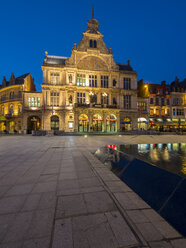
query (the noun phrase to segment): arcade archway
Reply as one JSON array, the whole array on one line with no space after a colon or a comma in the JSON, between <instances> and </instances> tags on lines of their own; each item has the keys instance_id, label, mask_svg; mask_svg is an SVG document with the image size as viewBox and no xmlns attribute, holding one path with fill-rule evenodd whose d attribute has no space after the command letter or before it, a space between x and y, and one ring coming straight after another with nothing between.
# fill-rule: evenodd
<instances>
[{"instance_id":1,"label":"arcade archway","mask_svg":"<svg viewBox=\"0 0 186 248\"><path fill-rule=\"evenodd\" d=\"M106 121L106 131L109 132L113 132L111 133L116 132L117 132L117 120L115 115L111 114L107 116Z\"/></svg>"},{"instance_id":2,"label":"arcade archway","mask_svg":"<svg viewBox=\"0 0 186 248\"><path fill-rule=\"evenodd\" d=\"M89 120L87 115L83 114L81 114L78 119L78 131L81 132L88 132L89 124Z\"/></svg>"}]
</instances>

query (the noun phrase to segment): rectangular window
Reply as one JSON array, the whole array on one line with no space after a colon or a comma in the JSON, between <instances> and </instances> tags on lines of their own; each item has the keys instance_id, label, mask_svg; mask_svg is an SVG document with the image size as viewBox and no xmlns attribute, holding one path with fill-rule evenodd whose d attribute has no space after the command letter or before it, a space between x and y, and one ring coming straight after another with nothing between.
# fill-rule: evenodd
<instances>
[{"instance_id":1,"label":"rectangular window","mask_svg":"<svg viewBox=\"0 0 186 248\"><path fill-rule=\"evenodd\" d=\"M170 105L170 102L168 98L167 101L167 105Z\"/></svg>"},{"instance_id":2,"label":"rectangular window","mask_svg":"<svg viewBox=\"0 0 186 248\"><path fill-rule=\"evenodd\" d=\"M35 100L34 102L34 97L32 97L31 100L31 106L34 107L35 105L34 106Z\"/></svg>"},{"instance_id":3,"label":"rectangular window","mask_svg":"<svg viewBox=\"0 0 186 248\"><path fill-rule=\"evenodd\" d=\"M164 98L161 98L161 105L164 106L165 104Z\"/></svg>"},{"instance_id":4,"label":"rectangular window","mask_svg":"<svg viewBox=\"0 0 186 248\"><path fill-rule=\"evenodd\" d=\"M77 74L77 86L85 86L86 82L86 79L85 74Z\"/></svg>"},{"instance_id":5,"label":"rectangular window","mask_svg":"<svg viewBox=\"0 0 186 248\"><path fill-rule=\"evenodd\" d=\"M130 88L131 90L131 78L123 78L123 89L129 90Z\"/></svg>"},{"instance_id":6,"label":"rectangular window","mask_svg":"<svg viewBox=\"0 0 186 248\"><path fill-rule=\"evenodd\" d=\"M177 115L180 116L184 116L184 109L177 109Z\"/></svg>"},{"instance_id":7,"label":"rectangular window","mask_svg":"<svg viewBox=\"0 0 186 248\"><path fill-rule=\"evenodd\" d=\"M50 105L53 106L59 106L59 92L54 92L56 91L52 92L51 91L50 98Z\"/></svg>"},{"instance_id":8,"label":"rectangular window","mask_svg":"<svg viewBox=\"0 0 186 248\"><path fill-rule=\"evenodd\" d=\"M52 71L50 75L51 81L51 83L54 84L59 84L59 73L53 72Z\"/></svg>"},{"instance_id":9,"label":"rectangular window","mask_svg":"<svg viewBox=\"0 0 186 248\"><path fill-rule=\"evenodd\" d=\"M109 77L107 76L101 76L101 88L108 88L108 81Z\"/></svg>"},{"instance_id":10,"label":"rectangular window","mask_svg":"<svg viewBox=\"0 0 186 248\"><path fill-rule=\"evenodd\" d=\"M28 97L28 106L31 107L31 99L32 98Z\"/></svg>"},{"instance_id":11,"label":"rectangular window","mask_svg":"<svg viewBox=\"0 0 186 248\"><path fill-rule=\"evenodd\" d=\"M153 104L153 98L150 98L150 104Z\"/></svg>"},{"instance_id":12,"label":"rectangular window","mask_svg":"<svg viewBox=\"0 0 186 248\"><path fill-rule=\"evenodd\" d=\"M83 93L77 92L77 103L84 104L85 102L85 93Z\"/></svg>"},{"instance_id":13,"label":"rectangular window","mask_svg":"<svg viewBox=\"0 0 186 248\"><path fill-rule=\"evenodd\" d=\"M137 105L138 111L146 111L147 110L147 106L146 102L138 102Z\"/></svg>"},{"instance_id":14,"label":"rectangular window","mask_svg":"<svg viewBox=\"0 0 186 248\"><path fill-rule=\"evenodd\" d=\"M102 94L101 96L101 104L107 104L108 106L109 102L109 95L108 95L105 97L104 98ZM104 103L104 101L105 101L105 102Z\"/></svg>"},{"instance_id":15,"label":"rectangular window","mask_svg":"<svg viewBox=\"0 0 186 248\"><path fill-rule=\"evenodd\" d=\"M40 97L28 97L28 106L31 107L40 107Z\"/></svg>"},{"instance_id":16,"label":"rectangular window","mask_svg":"<svg viewBox=\"0 0 186 248\"><path fill-rule=\"evenodd\" d=\"M124 95L123 98L124 108L126 109L130 109L131 107L131 95Z\"/></svg>"},{"instance_id":17,"label":"rectangular window","mask_svg":"<svg viewBox=\"0 0 186 248\"><path fill-rule=\"evenodd\" d=\"M156 97L156 103L154 104L159 105L159 98Z\"/></svg>"},{"instance_id":18,"label":"rectangular window","mask_svg":"<svg viewBox=\"0 0 186 248\"><path fill-rule=\"evenodd\" d=\"M97 75L89 75L89 87L97 87Z\"/></svg>"},{"instance_id":19,"label":"rectangular window","mask_svg":"<svg viewBox=\"0 0 186 248\"><path fill-rule=\"evenodd\" d=\"M40 97L38 97L37 100L37 106L40 107Z\"/></svg>"}]
</instances>

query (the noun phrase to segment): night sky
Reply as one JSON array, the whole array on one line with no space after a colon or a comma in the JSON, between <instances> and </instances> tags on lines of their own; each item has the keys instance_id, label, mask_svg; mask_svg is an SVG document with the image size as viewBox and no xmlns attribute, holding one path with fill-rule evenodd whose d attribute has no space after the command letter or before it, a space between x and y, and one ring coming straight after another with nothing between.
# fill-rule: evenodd
<instances>
[{"instance_id":1,"label":"night sky","mask_svg":"<svg viewBox=\"0 0 186 248\"><path fill-rule=\"evenodd\" d=\"M38 90L41 90L42 76L41 66L44 58L44 51L47 50L49 55L66 56L70 56L74 41L78 43L82 36L82 32L86 30L86 26L87 20L91 18L91 10L93 3L95 7L95 18L100 22L100 30L103 35L107 47L111 46L114 56L115 62L127 63L128 58L131 60L131 64L137 72L138 76L138 80L142 78L151 83L160 83L163 79L170 83L174 80L176 75L182 81L186 76L186 0L116 0L112 1L94 0L90 1L82 0L75 1L51 0L0 0L0 81L4 74L8 81L12 71L16 77L22 74L29 72L33 75Z\"/></svg>"}]
</instances>

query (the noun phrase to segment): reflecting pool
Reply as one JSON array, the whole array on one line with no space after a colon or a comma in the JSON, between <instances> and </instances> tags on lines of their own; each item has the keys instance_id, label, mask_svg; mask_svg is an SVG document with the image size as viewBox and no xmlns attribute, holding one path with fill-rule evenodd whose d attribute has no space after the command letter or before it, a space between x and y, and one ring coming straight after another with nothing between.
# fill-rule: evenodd
<instances>
[{"instance_id":1,"label":"reflecting pool","mask_svg":"<svg viewBox=\"0 0 186 248\"><path fill-rule=\"evenodd\" d=\"M146 144L128 145L130 144L124 145L115 145L117 146L111 145L113 147L110 147L110 145L106 146L111 148L114 147L114 149L134 156L142 160L150 163L164 169L180 175L186 177L186 143L172 143L164 144L158 143L160 144Z\"/></svg>"}]
</instances>

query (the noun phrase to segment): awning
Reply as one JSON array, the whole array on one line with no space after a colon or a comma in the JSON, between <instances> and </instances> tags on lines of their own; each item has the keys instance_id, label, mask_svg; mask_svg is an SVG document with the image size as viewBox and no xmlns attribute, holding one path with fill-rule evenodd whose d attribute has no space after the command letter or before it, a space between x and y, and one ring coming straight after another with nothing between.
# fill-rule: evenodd
<instances>
[{"instance_id":1,"label":"awning","mask_svg":"<svg viewBox=\"0 0 186 248\"><path fill-rule=\"evenodd\" d=\"M131 124L131 122L120 122L120 124Z\"/></svg>"}]
</instances>

